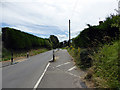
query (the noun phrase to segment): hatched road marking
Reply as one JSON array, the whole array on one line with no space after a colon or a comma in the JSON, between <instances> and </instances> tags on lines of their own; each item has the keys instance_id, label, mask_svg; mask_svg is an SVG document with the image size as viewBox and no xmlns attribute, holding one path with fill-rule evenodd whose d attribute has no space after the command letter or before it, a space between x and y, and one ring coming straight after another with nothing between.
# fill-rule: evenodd
<instances>
[{"instance_id":1,"label":"hatched road marking","mask_svg":"<svg viewBox=\"0 0 120 90\"><path fill-rule=\"evenodd\" d=\"M66 63L55 66L58 67L59 67L63 65L69 64L71 62L68 62Z\"/></svg>"},{"instance_id":2,"label":"hatched road marking","mask_svg":"<svg viewBox=\"0 0 120 90\"><path fill-rule=\"evenodd\" d=\"M73 67L67 70L68 71L70 71L76 68L76 66Z\"/></svg>"}]
</instances>

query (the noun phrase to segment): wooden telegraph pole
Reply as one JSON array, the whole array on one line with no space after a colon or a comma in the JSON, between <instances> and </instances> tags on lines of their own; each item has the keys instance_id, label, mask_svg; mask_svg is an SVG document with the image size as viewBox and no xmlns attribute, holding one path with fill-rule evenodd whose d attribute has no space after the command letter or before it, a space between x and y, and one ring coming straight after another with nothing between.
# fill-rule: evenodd
<instances>
[{"instance_id":1,"label":"wooden telegraph pole","mask_svg":"<svg viewBox=\"0 0 120 90\"><path fill-rule=\"evenodd\" d=\"M69 42L69 48L70 46L70 33L71 35L70 30L70 19L69 21L69 40L68 44Z\"/></svg>"}]
</instances>

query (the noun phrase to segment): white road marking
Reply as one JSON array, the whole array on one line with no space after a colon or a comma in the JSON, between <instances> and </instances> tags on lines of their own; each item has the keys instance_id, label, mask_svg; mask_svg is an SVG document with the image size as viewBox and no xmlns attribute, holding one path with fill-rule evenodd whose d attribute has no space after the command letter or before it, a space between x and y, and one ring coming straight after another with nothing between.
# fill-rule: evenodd
<instances>
[{"instance_id":1,"label":"white road marking","mask_svg":"<svg viewBox=\"0 0 120 90\"><path fill-rule=\"evenodd\" d=\"M48 63L44 71L35 85L33 90L36 90L43 77L48 68L50 64L51 63Z\"/></svg>"},{"instance_id":2,"label":"white road marking","mask_svg":"<svg viewBox=\"0 0 120 90\"><path fill-rule=\"evenodd\" d=\"M68 71L70 71L76 68L76 66L73 67L67 70Z\"/></svg>"},{"instance_id":3,"label":"white road marking","mask_svg":"<svg viewBox=\"0 0 120 90\"><path fill-rule=\"evenodd\" d=\"M50 61L54 60L53 59L52 57Z\"/></svg>"},{"instance_id":4,"label":"white road marking","mask_svg":"<svg viewBox=\"0 0 120 90\"><path fill-rule=\"evenodd\" d=\"M76 77L81 78L81 77L69 72L65 72L71 75L72 76Z\"/></svg>"},{"instance_id":5,"label":"white road marking","mask_svg":"<svg viewBox=\"0 0 120 90\"><path fill-rule=\"evenodd\" d=\"M63 65L69 64L71 62L68 62L66 63L55 66L58 67L59 67Z\"/></svg>"}]
</instances>

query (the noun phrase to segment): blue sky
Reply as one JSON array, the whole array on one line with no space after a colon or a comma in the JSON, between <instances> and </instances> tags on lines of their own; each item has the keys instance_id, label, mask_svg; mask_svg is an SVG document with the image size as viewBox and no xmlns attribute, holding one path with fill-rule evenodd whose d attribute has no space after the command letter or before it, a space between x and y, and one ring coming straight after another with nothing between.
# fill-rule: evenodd
<instances>
[{"instance_id":1,"label":"blue sky","mask_svg":"<svg viewBox=\"0 0 120 90\"><path fill-rule=\"evenodd\" d=\"M105 18L111 14L116 14L115 10L114 9L118 7L117 4L117 0L2 0L0 3L0 10L2 13L0 16L2 19L0 22L1 25L2 23L2 26L7 26L18 29L22 31L26 32L39 36L39 37L48 38L51 34L54 35L58 36L58 37L60 41L67 40L68 40L68 21L70 18L71 22L71 32L72 38L77 36L85 27L86 29L86 24L97 25L100 19L101 20L105 20Z\"/></svg>"}]
</instances>

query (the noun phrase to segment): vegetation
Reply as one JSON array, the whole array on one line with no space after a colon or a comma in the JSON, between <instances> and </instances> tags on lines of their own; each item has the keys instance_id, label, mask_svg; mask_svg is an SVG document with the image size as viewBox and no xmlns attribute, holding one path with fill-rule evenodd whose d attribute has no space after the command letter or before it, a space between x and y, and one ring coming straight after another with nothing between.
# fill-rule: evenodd
<instances>
[{"instance_id":1,"label":"vegetation","mask_svg":"<svg viewBox=\"0 0 120 90\"><path fill-rule=\"evenodd\" d=\"M50 39L52 43L53 49L60 47L59 46L59 41L57 37L53 35L50 35Z\"/></svg>"},{"instance_id":2,"label":"vegetation","mask_svg":"<svg viewBox=\"0 0 120 90\"><path fill-rule=\"evenodd\" d=\"M120 40L119 42L120 36L120 16L116 15L112 15L109 17L105 19L107 20L103 21L100 21L100 24L95 26L92 26L88 24L88 28L85 28L77 37L72 39L72 45L68 50L70 54L74 57L76 63L79 67L88 71L88 73L85 78L86 80L94 82L94 86L96 87L103 88L120 88L120 66L119 68L120 64Z\"/></svg>"},{"instance_id":3,"label":"vegetation","mask_svg":"<svg viewBox=\"0 0 120 90\"><path fill-rule=\"evenodd\" d=\"M4 45L7 49L12 50L18 50L16 51L23 50L27 50L34 49L40 47L44 47L50 49L51 49L52 45L51 47L51 43L50 40L45 39L41 38L38 37L24 32L11 28L5 27L7 28L2 28L2 35L3 47Z\"/></svg>"},{"instance_id":4,"label":"vegetation","mask_svg":"<svg viewBox=\"0 0 120 90\"><path fill-rule=\"evenodd\" d=\"M65 41L59 43L59 46L60 48L64 48L68 46L68 41L65 40Z\"/></svg>"},{"instance_id":5,"label":"vegetation","mask_svg":"<svg viewBox=\"0 0 120 90\"><path fill-rule=\"evenodd\" d=\"M95 81L95 84L102 88L106 87L107 88L111 87L114 88L120 88L120 75L119 70L120 68L118 67L119 63L118 58L118 41L114 41L112 45L108 44L106 44L102 47L100 47L98 52L95 52L93 56L92 55L92 60L95 60L93 61L93 65L92 69L94 70L94 72L92 76L95 78L91 78Z\"/></svg>"},{"instance_id":6,"label":"vegetation","mask_svg":"<svg viewBox=\"0 0 120 90\"><path fill-rule=\"evenodd\" d=\"M13 52L14 58L21 57L26 57L26 53L29 52L30 56L35 55L48 50L52 49L52 47L57 48L59 45L59 41L57 37L53 35L49 36L51 37L47 39L45 39L35 36L34 35L23 32L22 31L7 27L3 27L5 28L2 28L2 40L3 44L2 55L2 59L3 61L10 60L11 58L11 52Z\"/></svg>"},{"instance_id":7,"label":"vegetation","mask_svg":"<svg viewBox=\"0 0 120 90\"><path fill-rule=\"evenodd\" d=\"M106 20L102 23L100 23L100 24L96 26L92 26L88 24L89 27L83 30L77 37L73 39L73 45L76 47L86 48L91 47L96 47L100 44L102 44L106 43L106 41L109 43L115 39L118 39L119 33L119 28L115 26L115 23L117 23L119 19L119 16L115 16L111 15L110 17L106 18Z\"/></svg>"},{"instance_id":8,"label":"vegetation","mask_svg":"<svg viewBox=\"0 0 120 90\"><path fill-rule=\"evenodd\" d=\"M90 67L91 67L92 63L92 61L90 55L91 52L86 49L79 48L75 48L71 46L72 47L68 48L68 52L71 53L69 54L73 56L77 66L82 69L85 70Z\"/></svg>"},{"instance_id":9,"label":"vegetation","mask_svg":"<svg viewBox=\"0 0 120 90\"><path fill-rule=\"evenodd\" d=\"M28 51L13 51L13 56L14 60L17 59L23 58L27 58L27 53ZM2 60L0 60L1 61L6 61L11 59L11 52L5 48L3 48L2 53ZM42 53L46 51L48 51L48 49L44 48L38 48L40 49L35 49L29 50L29 57L30 56L36 55Z\"/></svg>"},{"instance_id":10,"label":"vegetation","mask_svg":"<svg viewBox=\"0 0 120 90\"><path fill-rule=\"evenodd\" d=\"M5 48L2 48L2 60L0 60L1 61L3 61L10 60L11 56L11 52Z\"/></svg>"}]
</instances>

